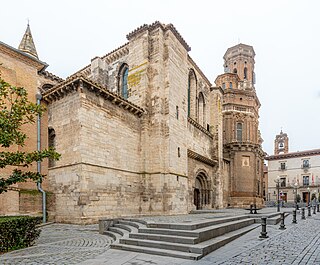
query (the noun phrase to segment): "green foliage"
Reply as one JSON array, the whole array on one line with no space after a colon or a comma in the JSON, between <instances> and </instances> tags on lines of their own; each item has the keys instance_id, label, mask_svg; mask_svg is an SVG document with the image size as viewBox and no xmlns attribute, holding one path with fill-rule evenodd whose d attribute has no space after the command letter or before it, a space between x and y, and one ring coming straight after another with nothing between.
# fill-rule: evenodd
<instances>
[{"instance_id":1,"label":"green foliage","mask_svg":"<svg viewBox=\"0 0 320 265\"><path fill-rule=\"evenodd\" d=\"M14 152L7 149L13 146L24 146L27 136L21 127L26 124L30 124L35 122L37 116L42 114L45 110L43 106L33 103L28 100L28 93L23 87L15 87L6 82L0 77L0 145L3 151L0 152L0 168L4 168L8 166L14 166L27 168L29 166L33 163L48 158L55 160L59 159L60 155L51 148L45 150L29 152L30 153L18 151ZM6 191L10 185L28 180L41 181L44 176L39 173L22 170L18 169L14 169L12 173L8 178L0 177L0 194Z\"/></svg>"},{"instance_id":2,"label":"green foliage","mask_svg":"<svg viewBox=\"0 0 320 265\"><path fill-rule=\"evenodd\" d=\"M0 252L6 252L10 250L13 250L26 247L33 245L35 240L40 236L40 230L36 228L36 225L40 223L43 217L18 216L14 217L0 217Z\"/></svg>"}]
</instances>

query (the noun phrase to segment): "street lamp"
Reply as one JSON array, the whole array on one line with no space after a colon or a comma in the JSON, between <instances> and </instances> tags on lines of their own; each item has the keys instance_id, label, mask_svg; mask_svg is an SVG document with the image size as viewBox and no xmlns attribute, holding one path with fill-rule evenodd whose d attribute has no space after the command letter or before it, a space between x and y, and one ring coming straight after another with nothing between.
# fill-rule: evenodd
<instances>
[{"instance_id":1,"label":"street lamp","mask_svg":"<svg viewBox=\"0 0 320 265\"><path fill-rule=\"evenodd\" d=\"M279 195L280 181L280 177L278 176L274 182L276 183L277 193L277 212L280 212L280 199Z\"/></svg>"},{"instance_id":2,"label":"street lamp","mask_svg":"<svg viewBox=\"0 0 320 265\"><path fill-rule=\"evenodd\" d=\"M297 197L298 193L297 195L298 185L298 184L296 181L293 186L294 186L295 192L295 209L298 210L298 204Z\"/></svg>"},{"instance_id":3,"label":"street lamp","mask_svg":"<svg viewBox=\"0 0 320 265\"><path fill-rule=\"evenodd\" d=\"M310 187L307 188L308 194L308 204L307 204L309 207L310 203Z\"/></svg>"}]
</instances>

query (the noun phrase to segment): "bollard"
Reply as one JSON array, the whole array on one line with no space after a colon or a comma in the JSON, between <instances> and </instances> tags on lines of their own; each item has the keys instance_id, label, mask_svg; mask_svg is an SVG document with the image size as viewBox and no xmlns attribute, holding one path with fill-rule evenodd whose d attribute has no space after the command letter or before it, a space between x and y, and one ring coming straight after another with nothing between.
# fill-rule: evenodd
<instances>
[{"instance_id":1,"label":"bollard","mask_svg":"<svg viewBox=\"0 0 320 265\"><path fill-rule=\"evenodd\" d=\"M320 205L318 203L317 206L317 212L320 212Z\"/></svg>"},{"instance_id":2,"label":"bollard","mask_svg":"<svg viewBox=\"0 0 320 265\"><path fill-rule=\"evenodd\" d=\"M311 206L309 204L308 209L308 217L311 216Z\"/></svg>"},{"instance_id":3,"label":"bollard","mask_svg":"<svg viewBox=\"0 0 320 265\"><path fill-rule=\"evenodd\" d=\"M304 220L306 219L305 214L305 209L303 206L302 211L301 219Z\"/></svg>"},{"instance_id":4,"label":"bollard","mask_svg":"<svg viewBox=\"0 0 320 265\"><path fill-rule=\"evenodd\" d=\"M293 218L292 222L293 224L297 224L296 213L298 212L295 210L293 210Z\"/></svg>"},{"instance_id":5,"label":"bollard","mask_svg":"<svg viewBox=\"0 0 320 265\"><path fill-rule=\"evenodd\" d=\"M316 206L314 204L313 209L313 214L316 214Z\"/></svg>"},{"instance_id":6,"label":"bollard","mask_svg":"<svg viewBox=\"0 0 320 265\"><path fill-rule=\"evenodd\" d=\"M265 217L261 217L261 225L262 229L261 234L259 237L260 238L268 238L267 232L266 229L267 223L266 225L267 220L266 222L267 218Z\"/></svg>"},{"instance_id":7,"label":"bollard","mask_svg":"<svg viewBox=\"0 0 320 265\"><path fill-rule=\"evenodd\" d=\"M281 214L281 223L279 229L281 230L285 230L286 229L285 226L284 221L285 217L285 213L283 211Z\"/></svg>"}]
</instances>

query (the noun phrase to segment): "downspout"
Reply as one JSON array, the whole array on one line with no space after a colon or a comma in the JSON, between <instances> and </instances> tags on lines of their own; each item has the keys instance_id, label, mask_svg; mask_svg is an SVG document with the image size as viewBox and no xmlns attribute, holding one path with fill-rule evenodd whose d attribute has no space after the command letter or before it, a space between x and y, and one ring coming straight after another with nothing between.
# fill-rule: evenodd
<instances>
[{"instance_id":1,"label":"downspout","mask_svg":"<svg viewBox=\"0 0 320 265\"><path fill-rule=\"evenodd\" d=\"M42 189L40 180L37 183L37 188L42 194L42 209L43 219L43 223L46 223L46 192ZM39 114L38 113L37 120L37 150L38 152L41 151L41 118ZM42 97L43 96L39 93L36 94L37 105L40 105L40 102ZM39 161L37 161L37 171L40 175L41 171L41 162Z\"/></svg>"}]
</instances>

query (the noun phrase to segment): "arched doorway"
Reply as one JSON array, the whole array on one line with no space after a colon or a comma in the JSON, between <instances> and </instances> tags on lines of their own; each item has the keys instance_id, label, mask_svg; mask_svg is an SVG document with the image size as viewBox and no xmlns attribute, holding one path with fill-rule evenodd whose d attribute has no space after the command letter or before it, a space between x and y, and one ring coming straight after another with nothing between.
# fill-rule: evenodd
<instances>
[{"instance_id":1,"label":"arched doorway","mask_svg":"<svg viewBox=\"0 0 320 265\"><path fill-rule=\"evenodd\" d=\"M197 210L200 209L204 209L202 208L206 205L209 205L211 200L210 195L210 191L209 186L210 188L206 174L202 172L200 172L197 176L195 180L194 193L194 206L195 204Z\"/></svg>"}]
</instances>

